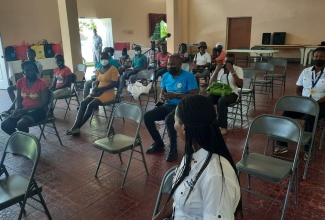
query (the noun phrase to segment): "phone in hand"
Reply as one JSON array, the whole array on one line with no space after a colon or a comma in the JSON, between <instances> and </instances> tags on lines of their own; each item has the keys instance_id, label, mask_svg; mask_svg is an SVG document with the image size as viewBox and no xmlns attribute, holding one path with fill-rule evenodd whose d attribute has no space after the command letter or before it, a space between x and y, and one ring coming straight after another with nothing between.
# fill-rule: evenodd
<instances>
[{"instance_id":1,"label":"phone in hand","mask_svg":"<svg viewBox=\"0 0 325 220\"><path fill-rule=\"evenodd\" d=\"M160 101L155 104L156 107L160 107L160 106L164 105L164 102Z\"/></svg>"}]
</instances>

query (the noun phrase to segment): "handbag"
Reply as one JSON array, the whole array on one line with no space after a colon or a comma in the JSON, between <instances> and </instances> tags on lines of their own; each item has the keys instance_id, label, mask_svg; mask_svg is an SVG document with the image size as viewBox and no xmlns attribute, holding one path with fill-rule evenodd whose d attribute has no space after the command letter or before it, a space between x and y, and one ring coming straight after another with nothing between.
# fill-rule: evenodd
<instances>
[{"instance_id":1,"label":"handbag","mask_svg":"<svg viewBox=\"0 0 325 220\"><path fill-rule=\"evenodd\" d=\"M102 90L97 90L95 91L91 91L93 92L89 95L92 97L98 97L102 95L104 91Z\"/></svg>"},{"instance_id":2,"label":"handbag","mask_svg":"<svg viewBox=\"0 0 325 220\"><path fill-rule=\"evenodd\" d=\"M27 54L29 47L29 45L24 43L26 42L24 41L23 40L22 45L16 46L15 47L16 55L19 61L20 60L26 60L28 59Z\"/></svg>"},{"instance_id":3,"label":"handbag","mask_svg":"<svg viewBox=\"0 0 325 220\"><path fill-rule=\"evenodd\" d=\"M207 93L213 95L220 96L222 97L230 95L232 93L232 89L229 84L228 75L230 73L227 73L227 80L228 84L223 83L219 82L215 82L211 83L207 89Z\"/></svg>"},{"instance_id":4,"label":"handbag","mask_svg":"<svg viewBox=\"0 0 325 220\"><path fill-rule=\"evenodd\" d=\"M54 53L52 48L52 44L49 44L47 40L44 39L43 41L44 49L45 58L53 58L55 54Z\"/></svg>"},{"instance_id":5,"label":"handbag","mask_svg":"<svg viewBox=\"0 0 325 220\"><path fill-rule=\"evenodd\" d=\"M15 51L15 47L13 46L7 46L5 49L5 57L6 61L13 61L17 60L16 54Z\"/></svg>"},{"instance_id":6,"label":"handbag","mask_svg":"<svg viewBox=\"0 0 325 220\"><path fill-rule=\"evenodd\" d=\"M57 44L52 44L52 49L54 53L54 55L59 54L63 55L62 42L61 42Z\"/></svg>"},{"instance_id":7,"label":"handbag","mask_svg":"<svg viewBox=\"0 0 325 220\"><path fill-rule=\"evenodd\" d=\"M36 59L44 59L45 57L44 49L44 45L42 44L37 44L39 45L35 45L31 46L31 50L32 48L36 53Z\"/></svg>"}]
</instances>

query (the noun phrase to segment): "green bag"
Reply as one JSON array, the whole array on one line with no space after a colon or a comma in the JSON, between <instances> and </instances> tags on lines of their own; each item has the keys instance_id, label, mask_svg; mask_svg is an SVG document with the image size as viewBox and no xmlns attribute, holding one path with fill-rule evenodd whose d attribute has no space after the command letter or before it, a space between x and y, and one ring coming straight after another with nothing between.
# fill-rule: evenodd
<instances>
[{"instance_id":1,"label":"green bag","mask_svg":"<svg viewBox=\"0 0 325 220\"><path fill-rule=\"evenodd\" d=\"M207 93L213 95L222 96L227 96L231 94L232 92L232 88L227 84L222 83L218 82L212 82L207 89Z\"/></svg>"}]
</instances>

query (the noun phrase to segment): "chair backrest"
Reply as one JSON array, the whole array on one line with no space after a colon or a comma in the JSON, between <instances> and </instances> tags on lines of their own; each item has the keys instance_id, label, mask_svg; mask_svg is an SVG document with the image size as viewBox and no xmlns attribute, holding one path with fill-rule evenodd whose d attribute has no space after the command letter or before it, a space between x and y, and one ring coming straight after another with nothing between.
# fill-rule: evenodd
<instances>
[{"instance_id":1,"label":"chair backrest","mask_svg":"<svg viewBox=\"0 0 325 220\"><path fill-rule=\"evenodd\" d=\"M175 167L170 168L165 174L162 180L158 194L158 196L156 202L155 209L154 207L153 217L157 215L159 211L160 202L161 200L162 194L170 194L173 182L173 179L177 166L173 166Z\"/></svg>"},{"instance_id":2,"label":"chair backrest","mask_svg":"<svg viewBox=\"0 0 325 220\"><path fill-rule=\"evenodd\" d=\"M154 80L155 76L154 70L153 69L151 70L142 70L138 73L136 78L137 80L140 79Z\"/></svg>"},{"instance_id":3,"label":"chair backrest","mask_svg":"<svg viewBox=\"0 0 325 220\"><path fill-rule=\"evenodd\" d=\"M274 65L272 63L268 62L259 62L258 64L257 62L254 68L254 70L259 71L273 72L274 70Z\"/></svg>"},{"instance_id":4,"label":"chair backrest","mask_svg":"<svg viewBox=\"0 0 325 220\"><path fill-rule=\"evenodd\" d=\"M287 67L287 59L285 58L273 58L269 61L275 66Z\"/></svg>"},{"instance_id":5,"label":"chair backrest","mask_svg":"<svg viewBox=\"0 0 325 220\"><path fill-rule=\"evenodd\" d=\"M298 112L311 115L316 116L316 120L318 118L319 110L319 106L317 102L313 99L308 97L298 96L284 96L279 99L275 105L273 113L274 114L278 111L291 111Z\"/></svg>"},{"instance_id":6,"label":"chair backrest","mask_svg":"<svg viewBox=\"0 0 325 220\"><path fill-rule=\"evenodd\" d=\"M190 70L190 64L188 63L182 63L181 69L189 72Z\"/></svg>"},{"instance_id":7,"label":"chair backrest","mask_svg":"<svg viewBox=\"0 0 325 220\"><path fill-rule=\"evenodd\" d=\"M132 120L140 124L143 116L141 107L138 104L126 102L122 102L115 108L114 113L114 117L125 118Z\"/></svg>"},{"instance_id":8,"label":"chair backrest","mask_svg":"<svg viewBox=\"0 0 325 220\"><path fill-rule=\"evenodd\" d=\"M298 123L294 120L290 118L281 116L272 115L268 115L264 114L256 117L251 123L249 127L247 137L245 143L245 148L242 157L248 155L249 144L248 143L252 134L259 134L266 135L268 140L269 136L277 140L281 140L287 142L292 142L296 143L296 150L295 155L293 161L292 170L294 170L297 165L302 138L302 130ZM266 154L266 150L267 144L264 150L264 154Z\"/></svg>"},{"instance_id":9,"label":"chair backrest","mask_svg":"<svg viewBox=\"0 0 325 220\"><path fill-rule=\"evenodd\" d=\"M256 76L256 74L254 70L255 69L249 68L243 68L243 77L244 79L248 79L255 80Z\"/></svg>"},{"instance_id":10,"label":"chair backrest","mask_svg":"<svg viewBox=\"0 0 325 220\"><path fill-rule=\"evenodd\" d=\"M74 74L76 74L76 82L80 82L84 80L84 77L86 73L87 67L85 64L77 64L77 65L74 69Z\"/></svg>"},{"instance_id":11,"label":"chair backrest","mask_svg":"<svg viewBox=\"0 0 325 220\"><path fill-rule=\"evenodd\" d=\"M41 147L39 141L34 135L19 131L16 132L10 136L9 140L8 140L5 148L3 157L1 161L1 166L3 163L3 161L6 153L12 153L22 155L28 158L33 161L35 167L35 165L37 165L40 155L41 151Z\"/></svg>"}]
</instances>

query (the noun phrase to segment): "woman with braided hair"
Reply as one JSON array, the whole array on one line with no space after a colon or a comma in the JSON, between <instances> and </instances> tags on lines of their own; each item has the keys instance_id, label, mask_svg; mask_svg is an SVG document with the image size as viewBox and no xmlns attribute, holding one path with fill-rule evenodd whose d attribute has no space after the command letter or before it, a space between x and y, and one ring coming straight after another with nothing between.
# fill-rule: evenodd
<instances>
[{"instance_id":1,"label":"woman with braided hair","mask_svg":"<svg viewBox=\"0 0 325 220\"><path fill-rule=\"evenodd\" d=\"M171 193L164 207L154 219L162 219L172 216L172 219L210 219L234 219L238 213L242 214L242 208L239 182L236 167L220 132L216 118L216 113L212 104L206 97L197 95L182 99L178 105L175 114L175 122L174 126L180 138L185 141L185 154L180 165L177 169L173 181ZM172 197L174 199L173 206L170 201Z\"/></svg>"}]
</instances>

